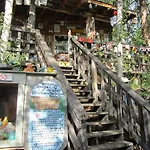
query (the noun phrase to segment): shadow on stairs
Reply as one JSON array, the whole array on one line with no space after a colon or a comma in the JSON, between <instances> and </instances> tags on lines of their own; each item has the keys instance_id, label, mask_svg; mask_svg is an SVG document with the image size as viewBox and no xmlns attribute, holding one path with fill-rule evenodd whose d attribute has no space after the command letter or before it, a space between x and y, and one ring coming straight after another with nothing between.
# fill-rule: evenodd
<instances>
[{"instance_id":1,"label":"shadow on stairs","mask_svg":"<svg viewBox=\"0 0 150 150\"><path fill-rule=\"evenodd\" d=\"M102 105L100 99L99 101L95 103L94 101L94 97L92 97L90 91L87 87L87 84L84 78L78 76L78 70L76 70L71 66L67 67L62 67L60 66L63 72L74 91L78 98L81 104L85 110L87 115L86 122L86 136L88 140L88 150L133 150L133 143L128 141L124 140L124 132L118 129L117 126L116 120L109 117L108 112L100 109Z\"/></svg>"}]
</instances>

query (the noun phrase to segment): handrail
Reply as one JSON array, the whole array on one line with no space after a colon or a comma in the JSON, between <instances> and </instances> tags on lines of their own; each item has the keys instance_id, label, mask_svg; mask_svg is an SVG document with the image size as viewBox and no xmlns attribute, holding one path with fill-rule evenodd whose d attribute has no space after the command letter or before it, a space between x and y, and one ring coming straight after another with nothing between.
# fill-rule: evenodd
<instances>
[{"instance_id":1,"label":"handrail","mask_svg":"<svg viewBox=\"0 0 150 150\"><path fill-rule=\"evenodd\" d=\"M89 89L92 89L93 85L93 83L89 82L88 81L92 79L97 80L93 78L97 77L97 79L100 78L100 86L98 86L97 94L95 95L98 95L96 102L95 100L96 103L100 101L101 102L101 106L99 107L98 111L100 111L104 110L109 112L109 116L114 116L117 120L117 125L119 130L126 130L128 133L129 139L131 139L135 141L140 145L141 145L144 150L150 149L150 128L149 124L150 120L150 104L143 98L135 92L114 73L108 68L97 58L86 48L75 39L71 36L69 34L70 38L69 40L70 46L70 53L73 57L72 58L75 66L78 66L78 69L79 75L86 79ZM91 66L91 69L89 69L89 66ZM95 74L98 74L95 77L94 77ZM93 64L93 61L95 65L91 65ZM94 84L96 85L96 82ZM97 84L99 84L98 81Z\"/></svg>"},{"instance_id":2,"label":"handrail","mask_svg":"<svg viewBox=\"0 0 150 150\"><path fill-rule=\"evenodd\" d=\"M74 148L79 147L77 148L81 150L85 150L88 148L82 143L86 141L85 127L86 113L80 102L74 92L72 88L66 78L54 57L51 52L50 49L44 40L44 39L41 34L39 30L36 30L35 34L36 38L37 46L38 46L37 51L41 51L42 54L44 58L47 65L47 67L52 67L55 71L56 69L57 73L56 77L61 83L63 88L66 90L68 102L68 113L71 115L72 119L72 120L68 122L74 121L73 122L73 123L75 127L78 131L75 139L80 139L80 140L75 142L75 143L72 142L73 144L80 143L80 145L74 145ZM72 133L69 133L69 136L73 136L69 139L74 139L75 133L75 131L72 131ZM69 127L72 128L73 128L71 124L69 123ZM70 128L69 132L71 130Z\"/></svg>"},{"instance_id":3,"label":"handrail","mask_svg":"<svg viewBox=\"0 0 150 150\"><path fill-rule=\"evenodd\" d=\"M113 80L114 81L118 83L118 85L122 87L136 102L137 103L144 107L146 110L150 112L150 104L147 102L146 102L144 98L143 98L130 88L130 86L125 83L114 73L107 67L97 58L89 51L81 44L76 40L73 38L70 39L85 53L85 54L89 56L89 58L91 58L99 67L100 68L106 72Z\"/></svg>"}]
</instances>

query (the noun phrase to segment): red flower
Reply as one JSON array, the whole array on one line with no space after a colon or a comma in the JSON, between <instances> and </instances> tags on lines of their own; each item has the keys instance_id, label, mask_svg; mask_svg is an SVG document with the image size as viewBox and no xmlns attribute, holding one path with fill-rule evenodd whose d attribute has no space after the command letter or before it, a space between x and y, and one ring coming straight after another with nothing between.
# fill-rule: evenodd
<instances>
[{"instance_id":1,"label":"red flower","mask_svg":"<svg viewBox=\"0 0 150 150\"><path fill-rule=\"evenodd\" d=\"M114 11L113 14L115 16L119 13L116 11Z\"/></svg>"}]
</instances>

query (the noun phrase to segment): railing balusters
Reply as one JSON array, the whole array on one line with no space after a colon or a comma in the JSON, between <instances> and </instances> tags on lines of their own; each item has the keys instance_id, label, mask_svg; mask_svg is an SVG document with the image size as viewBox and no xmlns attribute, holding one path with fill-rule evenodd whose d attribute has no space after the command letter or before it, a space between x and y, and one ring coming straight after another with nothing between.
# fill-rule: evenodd
<instances>
[{"instance_id":1,"label":"railing balusters","mask_svg":"<svg viewBox=\"0 0 150 150\"><path fill-rule=\"evenodd\" d=\"M122 93L123 93L121 88L118 84L117 87L117 94L118 92L117 97L117 112L118 124L118 128L121 130L123 130L123 120L122 107Z\"/></svg>"},{"instance_id":2,"label":"railing balusters","mask_svg":"<svg viewBox=\"0 0 150 150\"><path fill-rule=\"evenodd\" d=\"M87 66L92 66L94 61L97 69L97 76L101 78L101 86L97 87L99 96L103 105L99 107L106 106L108 111L109 111L109 115L116 117L117 117L118 123L118 128L121 130L125 129L129 133L129 137L134 140L138 143L140 143L144 150L150 149L150 133L149 129L150 125L150 120L149 116L150 112L150 104L146 103L146 102L142 97L137 94L126 84L111 71L101 62L100 62L98 58L94 57L94 55L89 52L89 50L72 37L71 40L74 45L74 47L77 47L81 52L77 52L78 58L77 65L79 69L79 71L83 77L86 77L80 69L82 68L82 63L78 62L81 56L83 60L86 57L82 54L86 55L89 65ZM94 79L95 73L92 69L90 73L90 71L89 67L85 67L87 76L87 81L89 88L89 89L93 89L97 86L94 86L91 81L97 82ZM143 138L146 141L141 142ZM126 95L126 99L124 99L124 95ZM99 108L100 111L103 108ZM97 93L95 92L93 96ZM116 114L117 111L117 116Z\"/></svg>"},{"instance_id":3,"label":"railing balusters","mask_svg":"<svg viewBox=\"0 0 150 150\"><path fill-rule=\"evenodd\" d=\"M126 96L128 107L128 128L129 136L132 140L133 136L133 121L132 110L133 112L132 108L132 104L131 99L129 94L126 94Z\"/></svg>"},{"instance_id":4,"label":"railing balusters","mask_svg":"<svg viewBox=\"0 0 150 150\"><path fill-rule=\"evenodd\" d=\"M145 136L145 140L147 144L147 147L150 147L150 113L148 113L148 111L143 108L143 118L144 126Z\"/></svg>"},{"instance_id":5,"label":"railing balusters","mask_svg":"<svg viewBox=\"0 0 150 150\"><path fill-rule=\"evenodd\" d=\"M109 116L113 116L113 111L112 106L113 108L112 94L112 90L111 79L109 75L108 76L108 88L109 86L108 91L109 101L107 107L109 114ZM107 87L106 86L106 88L107 88Z\"/></svg>"}]
</instances>

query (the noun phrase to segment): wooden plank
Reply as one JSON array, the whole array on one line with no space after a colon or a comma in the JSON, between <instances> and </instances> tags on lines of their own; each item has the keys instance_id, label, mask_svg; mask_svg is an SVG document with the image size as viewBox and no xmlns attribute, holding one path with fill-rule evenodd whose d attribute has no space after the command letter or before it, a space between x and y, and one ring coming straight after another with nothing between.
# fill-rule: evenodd
<instances>
[{"instance_id":1,"label":"wooden plank","mask_svg":"<svg viewBox=\"0 0 150 150\"><path fill-rule=\"evenodd\" d=\"M14 26L11 26L10 30L19 31L20 32L24 32L35 33L35 30L33 29L24 27L16 26L12 25Z\"/></svg>"},{"instance_id":2,"label":"wooden plank","mask_svg":"<svg viewBox=\"0 0 150 150\"><path fill-rule=\"evenodd\" d=\"M36 42L32 40L30 40L20 39L19 41L23 43L32 44L34 44L35 46ZM15 41L17 39L12 37L8 39L10 40L8 41Z\"/></svg>"},{"instance_id":3,"label":"wooden plank","mask_svg":"<svg viewBox=\"0 0 150 150\"><path fill-rule=\"evenodd\" d=\"M32 0L24 0L24 5L30 5Z\"/></svg>"},{"instance_id":4,"label":"wooden plank","mask_svg":"<svg viewBox=\"0 0 150 150\"><path fill-rule=\"evenodd\" d=\"M95 98L94 102L96 103L98 100L98 93L97 80L97 69L95 64L93 60L91 62L91 69L92 83L92 93L94 98Z\"/></svg>"},{"instance_id":5,"label":"wooden plank","mask_svg":"<svg viewBox=\"0 0 150 150\"><path fill-rule=\"evenodd\" d=\"M133 136L133 118L132 114L133 116L132 111L132 104L130 96L128 94L126 95L128 107L128 127L129 137L132 138Z\"/></svg>"},{"instance_id":6,"label":"wooden plank","mask_svg":"<svg viewBox=\"0 0 150 150\"><path fill-rule=\"evenodd\" d=\"M40 63L41 68L42 67L46 67L47 65L41 52L39 51L37 51L37 58Z\"/></svg>"},{"instance_id":7,"label":"wooden plank","mask_svg":"<svg viewBox=\"0 0 150 150\"><path fill-rule=\"evenodd\" d=\"M112 90L111 79L109 75L108 76L108 88L109 86L108 90L109 96L109 101L107 105L108 107L107 106L109 114L111 116L115 115L113 113L113 108L112 110L113 105L112 96Z\"/></svg>"},{"instance_id":8,"label":"wooden plank","mask_svg":"<svg viewBox=\"0 0 150 150\"><path fill-rule=\"evenodd\" d=\"M70 121L68 119L68 124L69 132L69 134L70 132L69 137L75 150L79 150L81 146L77 136L75 132L74 128Z\"/></svg>"},{"instance_id":9,"label":"wooden plank","mask_svg":"<svg viewBox=\"0 0 150 150\"><path fill-rule=\"evenodd\" d=\"M25 0L28 2L27 5L30 5L30 8L28 21L29 25L31 28L35 28L35 20L36 14L35 10L36 12L35 8L36 10L34 0Z\"/></svg>"},{"instance_id":10,"label":"wooden plank","mask_svg":"<svg viewBox=\"0 0 150 150\"><path fill-rule=\"evenodd\" d=\"M144 108L143 111L143 119L144 125L145 139L147 147L150 147L150 115ZM142 132L143 132L143 131L142 130Z\"/></svg>"},{"instance_id":11,"label":"wooden plank","mask_svg":"<svg viewBox=\"0 0 150 150\"><path fill-rule=\"evenodd\" d=\"M85 120L86 116L86 112L85 111L81 105L80 102L74 92L69 83L66 79L66 78L61 70L61 69L58 65L58 64L52 54L51 51L44 40L39 30L36 30L36 39L39 47L47 63L48 68L49 67L51 67L58 72L57 73L56 79L58 79L61 83L63 88L65 88L67 92L68 104L71 110L76 114L76 118L80 121ZM67 138L68 138L67 136L65 137L66 141L64 144L64 147L67 147L65 146L69 143L67 143Z\"/></svg>"},{"instance_id":12,"label":"wooden plank","mask_svg":"<svg viewBox=\"0 0 150 150\"><path fill-rule=\"evenodd\" d=\"M22 5L22 0L16 0L16 5Z\"/></svg>"},{"instance_id":13,"label":"wooden plank","mask_svg":"<svg viewBox=\"0 0 150 150\"><path fill-rule=\"evenodd\" d=\"M122 103L122 96L123 92L122 88L118 85L117 86L117 94L118 92L117 97L117 114L118 128L123 131L123 115L122 112L123 114L122 109L123 109L122 106L123 108Z\"/></svg>"},{"instance_id":14,"label":"wooden plank","mask_svg":"<svg viewBox=\"0 0 150 150\"><path fill-rule=\"evenodd\" d=\"M88 3L94 4L99 6L106 7L110 9L112 9L116 10L118 9L114 6L110 4L102 2L103 1L92 0L88 0Z\"/></svg>"},{"instance_id":15,"label":"wooden plank","mask_svg":"<svg viewBox=\"0 0 150 150\"><path fill-rule=\"evenodd\" d=\"M123 148L127 147L126 148L130 146L132 147L134 145L130 142L124 141L117 141L113 142L105 143L103 144L94 146L90 146L89 145L88 150L109 150L122 148L125 147Z\"/></svg>"},{"instance_id":16,"label":"wooden plank","mask_svg":"<svg viewBox=\"0 0 150 150\"><path fill-rule=\"evenodd\" d=\"M93 0L88 0L88 4L89 3L103 7L105 7L109 9L117 10L117 7L116 7L112 5L101 1ZM130 14L135 15L137 15L137 13L133 11L127 10L128 11L124 10Z\"/></svg>"},{"instance_id":17,"label":"wooden plank","mask_svg":"<svg viewBox=\"0 0 150 150\"><path fill-rule=\"evenodd\" d=\"M81 16L85 18L88 16L85 16L85 15L81 13L79 14L68 11L64 9L55 9L45 6L39 6L45 9L47 9L55 12L62 13L70 15L79 16ZM91 12L92 16L95 16L95 20L98 20L103 22L110 23L110 20L104 19L101 18L101 15L92 13ZM37 7L38 7L38 6L37 5Z\"/></svg>"},{"instance_id":18,"label":"wooden plank","mask_svg":"<svg viewBox=\"0 0 150 150\"><path fill-rule=\"evenodd\" d=\"M94 137L98 137L103 138L101 137L109 136L118 135L123 133L123 131L117 130L105 130L107 131L103 131L95 132L87 133L87 137L89 138Z\"/></svg>"}]
</instances>

